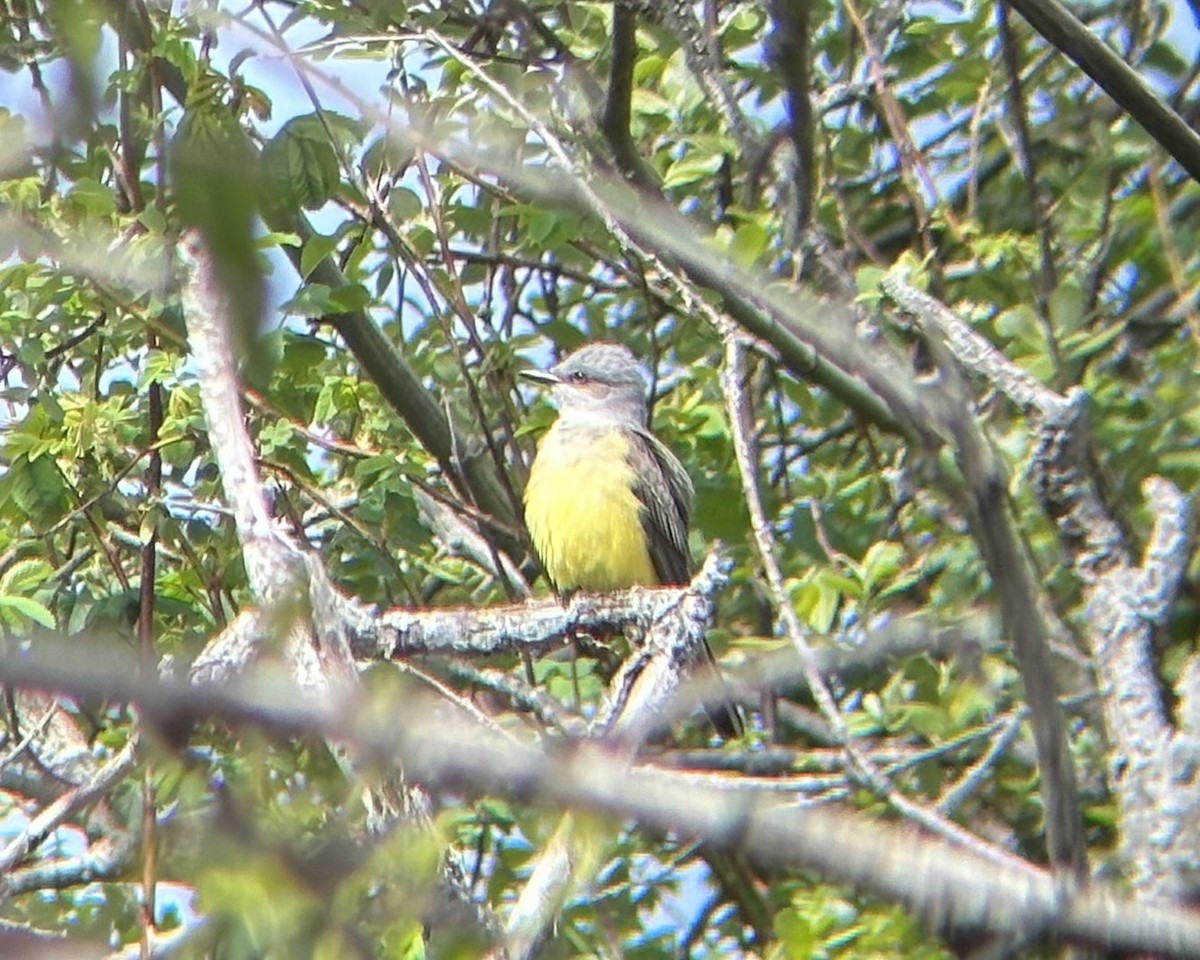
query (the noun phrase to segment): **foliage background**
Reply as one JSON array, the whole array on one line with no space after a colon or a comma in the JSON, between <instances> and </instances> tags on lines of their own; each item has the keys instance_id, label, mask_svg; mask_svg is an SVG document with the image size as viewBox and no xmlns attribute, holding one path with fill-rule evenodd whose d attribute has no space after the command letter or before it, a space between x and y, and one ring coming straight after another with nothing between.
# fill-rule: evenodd
<instances>
[{"instance_id":1,"label":"foliage background","mask_svg":"<svg viewBox=\"0 0 1200 960\"><path fill-rule=\"evenodd\" d=\"M715 311L742 323L718 281L671 279L678 251L654 233L653 197L682 212L703 249L781 296L824 295L798 302L812 328L890 344L909 358L903 376L920 385L932 362L878 286L894 263L1047 387L1083 386L1090 398L1096 474L1135 546L1149 526L1138 485L1154 473L1191 492L1197 483L1198 187L1142 127L1011 11L993 4L710 3L641 10L601 3L281 3L172 7L78 0L12 1L0 21L0 346L5 408L0 493L0 618L8 651L65 636L82 664L124 647L128 664L189 663L250 599L238 542L222 501L171 275L180 226L196 225L213 240L223 281L235 291L249 424L276 518L316 550L343 591L377 606L488 605L510 598L486 565L439 540L421 516L424 491L446 500L517 561L527 561L518 497L536 436L553 417L543 400L518 386L516 372L596 338L626 342L651 369L655 427L690 469L697 488L693 551L723 541L735 564L712 640L754 727L744 742L716 747L699 717L653 748L653 762L719 768L748 785L765 768L781 793L903 818L848 770L834 729L804 685L767 676L768 654L790 651L779 600L798 613L814 647L842 655L829 680L844 726L902 796L942 812L992 845L1045 863L1044 814L1021 677L997 619L990 576L938 455L843 384L806 376L769 348L753 354L745 380L756 474L785 582L774 592L755 546L720 373L730 329L707 321ZM177 948L230 956L410 955L420 948L418 913L395 891L373 911L364 890L420 887L436 858L418 842L362 846L358 795L326 751L212 724L179 743L148 736L128 774L6 868L27 879L4 887L3 919L117 948L146 941L154 888L160 934L207 917L213 922ZM585 830L596 872L568 901L545 955L938 956L946 948L898 909L796 871L758 876L720 866L689 840L600 822ZM1064 624L1058 661L1091 871L1122 883L1119 817L1106 771L1110 755L1085 650L1081 586L1024 470L1033 454L1027 416L974 380L977 415L1006 466L1009 504L1046 604ZM539 804L438 796L440 839L465 853L474 894L503 915L559 821ZM1078 14L1195 126L1198 113L1194 5L1079 3ZM0 827L14 836L72 780L20 748L35 707L10 691ZM137 713L117 702L69 701L54 722L86 768L129 743ZM613 656L534 661L536 684L565 712L596 709ZM442 661L421 666L523 737L553 736L480 673ZM1195 571L1191 568L1153 651L1162 681L1177 680L1196 633ZM605 203L626 180L645 202L637 243L559 188L563 172L595 185ZM927 644L882 652L870 636L912 616ZM318 856L337 837L362 854L340 873ZM502 656L485 665L521 683L524 665ZM113 855L70 870L108 841ZM18 871L52 863L35 884Z\"/></svg>"}]
</instances>

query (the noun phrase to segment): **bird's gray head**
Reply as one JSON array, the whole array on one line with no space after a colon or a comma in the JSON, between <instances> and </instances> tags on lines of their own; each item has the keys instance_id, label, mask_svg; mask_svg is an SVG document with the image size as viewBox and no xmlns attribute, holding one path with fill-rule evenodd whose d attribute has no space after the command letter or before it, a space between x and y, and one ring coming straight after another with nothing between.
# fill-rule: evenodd
<instances>
[{"instance_id":1,"label":"bird's gray head","mask_svg":"<svg viewBox=\"0 0 1200 960\"><path fill-rule=\"evenodd\" d=\"M594 421L645 424L647 417L646 384L641 367L629 349L620 344L600 342L587 345L574 352L547 371L524 371L523 376L536 382L550 384L562 421Z\"/></svg>"}]
</instances>

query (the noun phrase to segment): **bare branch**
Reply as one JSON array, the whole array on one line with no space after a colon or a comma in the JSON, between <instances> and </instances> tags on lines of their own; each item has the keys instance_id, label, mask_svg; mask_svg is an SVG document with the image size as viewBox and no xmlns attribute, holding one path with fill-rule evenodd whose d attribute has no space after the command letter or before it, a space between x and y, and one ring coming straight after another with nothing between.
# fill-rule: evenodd
<instances>
[{"instance_id":1,"label":"bare branch","mask_svg":"<svg viewBox=\"0 0 1200 960\"><path fill-rule=\"evenodd\" d=\"M1156 899L1183 899L1190 888L1193 864L1200 855L1200 793L1194 775L1198 750L1194 680L1200 675L1192 657L1180 678L1180 731L1172 733L1152 660L1153 631L1164 623L1189 557L1189 501L1168 481L1154 476L1145 481L1144 493L1155 520L1141 567L1136 566L1127 539L1098 492L1087 424L1087 394L1075 387L1064 398L1044 387L991 346L944 307L893 276L882 281L885 289L932 331L940 335L961 364L988 379L1032 415L1036 441L1030 469L1034 489L1057 529L1069 563L1085 588L1086 641L1101 682L1106 726L1113 745L1110 779L1121 809L1122 851L1139 893ZM1024 564L1014 555L992 574L1002 595L1011 593L1010 604L1026 603L1026 619L1033 623L1032 587L1020 588ZM999 546L1010 539L998 525L1007 507L996 493L987 504L979 500L980 528ZM1021 666L1031 701L1042 677ZM987 476L967 461L963 472ZM983 450L983 444L971 439L974 449Z\"/></svg>"},{"instance_id":2,"label":"bare branch","mask_svg":"<svg viewBox=\"0 0 1200 960\"><path fill-rule=\"evenodd\" d=\"M284 637L285 657L297 682L314 695L348 696L360 686L349 643L351 632L350 605L336 589L316 557L301 550L270 520L255 467L252 449L243 422L233 348L227 324L229 291L221 288L202 240L193 235L185 243L184 258L189 274L183 298L190 343L200 375L201 394L211 445L218 459L224 491L234 517L251 586L261 606L255 626L244 624L222 637L222 658L207 658L203 675L210 677L231 662L253 660L254 653L238 649L236 642ZM369 828L378 833L401 818L428 824L430 803L421 789L397 776L370 789L365 796ZM442 863L442 884L451 897L471 906L470 894L457 883L462 874L451 851ZM329 749L349 774L357 761L335 740ZM480 911L478 921L484 930L491 923Z\"/></svg>"},{"instance_id":3,"label":"bare branch","mask_svg":"<svg viewBox=\"0 0 1200 960\"><path fill-rule=\"evenodd\" d=\"M11 896L14 891L10 885L10 877L6 876L12 868L33 853L46 837L76 811L103 796L132 769L135 762L138 741L135 736L121 750L99 768L91 780L67 791L55 801L47 806L8 842L0 853L0 895Z\"/></svg>"},{"instance_id":4,"label":"bare branch","mask_svg":"<svg viewBox=\"0 0 1200 960\"><path fill-rule=\"evenodd\" d=\"M881 281L881 286L903 309L917 318L923 328L934 330L945 340L946 346L965 369L983 378L991 385L1000 390L1022 409L1034 409L1046 414L1059 410L1063 405L1062 398L1016 364L933 297L913 287L896 274L886 274Z\"/></svg>"},{"instance_id":5,"label":"bare branch","mask_svg":"<svg viewBox=\"0 0 1200 960\"><path fill-rule=\"evenodd\" d=\"M406 361L367 313L358 309L327 317L383 395L404 420L424 447L436 458L447 476L461 481L479 507L505 524L513 523L515 516L512 503L495 471L482 438L472 435L457 423L452 423L434 395L425 387ZM309 280L336 289L346 286L347 280L332 258L326 257L313 268ZM269 224L276 230L297 232L303 239L310 240L315 232L304 218L296 216ZM287 246L285 250L299 270L302 248Z\"/></svg>"},{"instance_id":6,"label":"bare branch","mask_svg":"<svg viewBox=\"0 0 1200 960\"><path fill-rule=\"evenodd\" d=\"M1057 0L1006 0L1048 41L1064 53L1116 100L1195 180L1200 181L1200 135L1158 96L1144 79L1086 27L1069 9Z\"/></svg>"},{"instance_id":7,"label":"bare branch","mask_svg":"<svg viewBox=\"0 0 1200 960\"><path fill-rule=\"evenodd\" d=\"M549 934L575 879L579 866L579 843L575 833L574 818L567 812L560 820L554 833L539 855L517 902L506 920L504 934L506 960L523 960L535 956Z\"/></svg>"},{"instance_id":8,"label":"bare branch","mask_svg":"<svg viewBox=\"0 0 1200 960\"><path fill-rule=\"evenodd\" d=\"M1050 312L1050 297L1058 284L1053 243L1054 239L1048 201L1038 180L1033 154L1033 145L1020 72L1020 60L1018 44L1009 23L1007 3L1002 0L996 6L997 23L1005 68L1008 74L1008 97L1011 115L1016 127L1015 159L1028 187L1033 222L1036 227L1040 248L1040 266L1034 285L1037 312L1055 370L1061 370L1061 358Z\"/></svg>"},{"instance_id":9,"label":"bare branch","mask_svg":"<svg viewBox=\"0 0 1200 960\"><path fill-rule=\"evenodd\" d=\"M630 131L631 101L634 86L633 75L637 57L637 14L632 4L618 2L613 6L613 48L608 87L601 127L620 171L641 189L658 194L659 186L653 170L639 154Z\"/></svg>"},{"instance_id":10,"label":"bare branch","mask_svg":"<svg viewBox=\"0 0 1200 960\"><path fill-rule=\"evenodd\" d=\"M84 853L74 856L38 861L26 867L11 870L0 882L0 895L7 897L39 890L67 890L112 877L125 869L136 849L138 834L131 830L110 830L107 835L92 843Z\"/></svg>"},{"instance_id":11,"label":"bare branch","mask_svg":"<svg viewBox=\"0 0 1200 960\"><path fill-rule=\"evenodd\" d=\"M1107 949L1185 958L1200 954L1200 920L1189 909L1131 903L1100 884L1074 892L1043 871L991 863L940 842L924 840L885 825L815 807L796 808L757 803L740 792L706 788L663 771L627 770L625 761L602 746L579 744L547 752L532 750L473 726L450 721L416 697L401 723L391 716L381 724L364 704L303 695L292 687L257 690L197 689L172 683L150 683L77 665L55 666L29 659L2 658L0 669L11 681L75 694L136 702L148 719L173 728L212 717L281 736L317 737L354 743L357 752L404 768L443 789L487 793L594 811L609 816L635 819L646 828L702 838L719 847L739 850L762 869L816 869L832 882L847 883L907 906L940 932L1028 933L1032 941L1059 940Z\"/></svg>"},{"instance_id":12,"label":"bare branch","mask_svg":"<svg viewBox=\"0 0 1200 960\"><path fill-rule=\"evenodd\" d=\"M1011 863L1014 858L983 843L967 831L943 817L938 811L928 809L904 797L852 741L836 702L820 673L804 627L787 593L782 569L775 552L774 540L758 488L757 461L751 450L750 436L756 431L749 417L750 406L745 391L745 348L736 335L730 335L726 344L726 361L722 371L722 383L735 451L758 553L767 575L768 586L782 621L785 634L800 657L805 680L838 745L845 751L850 774L866 785L898 811L934 834L985 856Z\"/></svg>"},{"instance_id":13,"label":"bare branch","mask_svg":"<svg viewBox=\"0 0 1200 960\"><path fill-rule=\"evenodd\" d=\"M815 127L810 87L811 55L811 5L809 0L773 0L769 9L775 28L770 42L775 65L784 77L787 92L788 132L794 152L792 182L794 186L793 219L790 230L794 243L808 227L813 206L816 181L815 156Z\"/></svg>"}]
</instances>

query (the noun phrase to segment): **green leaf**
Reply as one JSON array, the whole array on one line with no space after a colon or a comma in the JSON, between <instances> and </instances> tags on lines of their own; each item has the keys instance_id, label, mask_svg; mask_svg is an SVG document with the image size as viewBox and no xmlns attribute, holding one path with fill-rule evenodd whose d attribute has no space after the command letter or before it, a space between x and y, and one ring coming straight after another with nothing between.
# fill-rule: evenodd
<instances>
[{"instance_id":1,"label":"green leaf","mask_svg":"<svg viewBox=\"0 0 1200 960\"><path fill-rule=\"evenodd\" d=\"M754 220L738 228L729 247L729 256L733 263L742 268L750 268L768 251L771 241L771 235L764 226Z\"/></svg>"},{"instance_id":2,"label":"green leaf","mask_svg":"<svg viewBox=\"0 0 1200 960\"><path fill-rule=\"evenodd\" d=\"M66 488L61 474L53 459L47 456L36 456L32 458L22 456L14 460L8 473L0 480L0 484L23 515L39 527L47 526L60 518L66 507Z\"/></svg>"},{"instance_id":3,"label":"green leaf","mask_svg":"<svg viewBox=\"0 0 1200 960\"><path fill-rule=\"evenodd\" d=\"M38 624L52 630L56 625L53 614L42 604L32 598L0 594L0 610L11 610L20 617Z\"/></svg>"},{"instance_id":4,"label":"green leaf","mask_svg":"<svg viewBox=\"0 0 1200 960\"><path fill-rule=\"evenodd\" d=\"M318 209L332 197L340 181L341 172L337 153L330 138L334 131L325 127L332 117L326 114L325 123L314 113L289 120L263 148L262 165L265 186L274 207L289 210L297 208Z\"/></svg>"},{"instance_id":5,"label":"green leaf","mask_svg":"<svg viewBox=\"0 0 1200 960\"><path fill-rule=\"evenodd\" d=\"M787 958L811 958L817 956L816 951L818 940L814 934L810 920L795 909L780 910L774 918L773 927L784 952L783 956Z\"/></svg>"},{"instance_id":6,"label":"green leaf","mask_svg":"<svg viewBox=\"0 0 1200 960\"><path fill-rule=\"evenodd\" d=\"M873 543L864 556L860 566L864 584L870 592L897 574L901 568L904 558L904 548L899 544L888 541Z\"/></svg>"},{"instance_id":7,"label":"green leaf","mask_svg":"<svg viewBox=\"0 0 1200 960\"><path fill-rule=\"evenodd\" d=\"M724 158L721 154L694 151L687 154L669 166L664 177L663 189L674 189L678 187L686 186L711 177L721 168Z\"/></svg>"},{"instance_id":8,"label":"green leaf","mask_svg":"<svg viewBox=\"0 0 1200 960\"><path fill-rule=\"evenodd\" d=\"M336 250L340 237L336 235L326 236L315 232L307 240L301 253L300 272L302 279L307 279L318 264L328 257Z\"/></svg>"},{"instance_id":9,"label":"green leaf","mask_svg":"<svg viewBox=\"0 0 1200 960\"><path fill-rule=\"evenodd\" d=\"M45 587L53 572L52 567L43 559L34 557L20 560L8 567L0 578L0 594L10 595L15 594L22 595L32 593Z\"/></svg>"},{"instance_id":10,"label":"green leaf","mask_svg":"<svg viewBox=\"0 0 1200 960\"><path fill-rule=\"evenodd\" d=\"M315 283L308 283L303 286L294 297L284 303L280 309L284 312L299 316L316 317L323 317L332 312L330 306L331 288L326 285Z\"/></svg>"},{"instance_id":11,"label":"green leaf","mask_svg":"<svg viewBox=\"0 0 1200 960\"><path fill-rule=\"evenodd\" d=\"M1079 328L1083 323L1084 294L1075 278L1069 278L1062 281L1051 294L1049 305L1050 316L1055 330L1061 333L1070 332Z\"/></svg>"},{"instance_id":12,"label":"green leaf","mask_svg":"<svg viewBox=\"0 0 1200 960\"><path fill-rule=\"evenodd\" d=\"M386 178L388 181L398 179L412 162L415 154L411 146L394 135L380 137L368 146L363 155L362 168L365 175L372 179Z\"/></svg>"},{"instance_id":13,"label":"green leaf","mask_svg":"<svg viewBox=\"0 0 1200 960\"><path fill-rule=\"evenodd\" d=\"M1113 324L1091 331L1085 329L1063 339L1061 344L1065 357L1076 362L1082 362L1104 352L1125 334L1126 330L1121 325Z\"/></svg>"},{"instance_id":14,"label":"green leaf","mask_svg":"<svg viewBox=\"0 0 1200 960\"><path fill-rule=\"evenodd\" d=\"M1006 339L1028 342L1038 337L1036 315L1032 307L1027 304L1023 304L1005 311L995 318L994 324L997 334Z\"/></svg>"},{"instance_id":15,"label":"green leaf","mask_svg":"<svg viewBox=\"0 0 1200 960\"><path fill-rule=\"evenodd\" d=\"M397 223L403 223L417 216L423 209L422 201L415 192L405 187L393 187L388 198L388 209L391 216Z\"/></svg>"},{"instance_id":16,"label":"green leaf","mask_svg":"<svg viewBox=\"0 0 1200 960\"><path fill-rule=\"evenodd\" d=\"M843 595L832 583L823 580L804 583L792 593L792 600L797 611L806 622L810 628L819 633L828 633L832 625Z\"/></svg>"},{"instance_id":17,"label":"green leaf","mask_svg":"<svg viewBox=\"0 0 1200 960\"><path fill-rule=\"evenodd\" d=\"M360 284L346 284L330 290L327 302L329 312L337 313L349 313L362 310L371 303L371 297L368 291Z\"/></svg>"}]
</instances>

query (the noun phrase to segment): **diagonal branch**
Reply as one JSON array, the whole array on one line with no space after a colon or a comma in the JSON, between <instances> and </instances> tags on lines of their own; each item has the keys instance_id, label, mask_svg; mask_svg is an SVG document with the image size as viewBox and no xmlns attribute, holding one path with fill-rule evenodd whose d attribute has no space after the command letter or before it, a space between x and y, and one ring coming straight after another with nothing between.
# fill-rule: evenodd
<instances>
[{"instance_id":1,"label":"diagonal branch","mask_svg":"<svg viewBox=\"0 0 1200 960\"><path fill-rule=\"evenodd\" d=\"M743 489L750 514L755 545L766 575L769 590L786 636L799 656L804 677L822 715L830 727L836 743L844 752L851 775L889 803L899 812L932 833L981 855L1007 864L1024 863L987 845L934 810L929 810L903 796L862 750L853 743L835 699L821 674L805 629L787 591L783 570L777 557L774 539L758 487L756 460L752 452L750 438L755 427L749 420L750 405L745 392L745 348L734 332L727 339L721 382Z\"/></svg>"},{"instance_id":2,"label":"diagonal branch","mask_svg":"<svg viewBox=\"0 0 1200 960\"><path fill-rule=\"evenodd\" d=\"M570 152L553 131L478 63L435 30L422 30L401 36L429 43L460 64L545 144L553 164L528 169L499 157L445 142L416 128L405 126L278 44L270 36L261 35L301 70L334 87L368 118L384 126L397 144L427 150L474 182L483 172L494 178L515 197L561 209L576 209L598 219L623 251L646 262L652 288L678 304L677 309L716 322L716 311L699 295L702 289L718 293L725 311L752 335L774 346L788 371L824 387L871 422L922 443L937 445L943 442L931 425L937 420L904 371L903 360L884 343L858 335L851 306L812 298L793 286L782 287L767 276L739 270L697 236L696 224L665 203L650 202L623 181L598 179L576 169Z\"/></svg>"},{"instance_id":3,"label":"diagonal branch","mask_svg":"<svg viewBox=\"0 0 1200 960\"><path fill-rule=\"evenodd\" d=\"M297 683L311 696L340 698L349 696L361 687L349 644L350 629L341 614L346 605L316 557L303 551L271 521L255 466L252 447L244 425L233 344L227 322L230 291L221 286L204 242L194 233L185 238L182 257L188 273L182 299L189 340L200 379L200 391L210 443L218 462L225 496L234 517L249 581L260 609L254 623L240 627L237 635L252 644L235 659L243 665L253 662L265 646L282 636L285 659ZM409 820L428 826L430 802L422 789L395 776L364 794L369 829L379 833L399 820ZM463 874L452 851L442 860L442 893L468 908L472 919L486 930L489 920L473 907L470 894L459 882ZM362 762L336 740L330 743L331 753L350 777ZM464 921L467 910L446 912L445 920ZM210 671L192 676L212 677Z\"/></svg>"},{"instance_id":4,"label":"diagonal branch","mask_svg":"<svg viewBox=\"0 0 1200 960\"><path fill-rule=\"evenodd\" d=\"M1180 729L1172 732L1152 659L1153 632L1164 624L1190 555L1188 499L1164 478L1147 478L1143 490L1153 516L1152 532L1140 567L1134 559L1135 552L1099 493L1088 425L1088 395L1075 387L1064 397L1042 386L938 302L889 275L882 286L929 331L938 335L964 368L982 376L1030 416L1036 437L1029 478L1044 510L1056 526L1068 562L1084 588L1085 638L1104 691L1103 705L1110 746L1110 782L1121 810L1123 856L1131 869L1136 890L1153 899L1181 899L1189 894L1193 865L1200 856L1200 791L1194 777L1195 757L1200 754L1200 725L1193 716L1200 658L1190 657L1180 682ZM1004 504L998 495L997 511L985 514L989 531ZM1012 589L1012 583L997 583L998 588Z\"/></svg>"},{"instance_id":5,"label":"diagonal branch","mask_svg":"<svg viewBox=\"0 0 1200 960\"><path fill-rule=\"evenodd\" d=\"M619 170L639 188L655 194L659 193L659 185L653 170L639 154L631 132L631 103L634 87L633 76L637 58L637 13L630 4L618 3L614 5L612 35L612 60L601 128L612 152Z\"/></svg>"},{"instance_id":6,"label":"diagonal branch","mask_svg":"<svg viewBox=\"0 0 1200 960\"><path fill-rule=\"evenodd\" d=\"M1195 180L1200 181L1200 135L1164 101L1160 98L1143 78L1095 35L1060 0L1006 0L1051 44L1061 50L1123 107Z\"/></svg>"},{"instance_id":7,"label":"diagonal branch","mask_svg":"<svg viewBox=\"0 0 1200 960\"><path fill-rule=\"evenodd\" d=\"M946 412L965 482L964 494L968 516L999 601L1002 619L1011 642L1025 688L1041 773L1041 792L1046 808L1046 832L1050 858L1055 867L1083 882L1087 877L1087 849L1080 816L1077 783L1064 718L1058 699L1050 647L1052 632L1042 615L1038 588L1010 515L1003 475L998 459L966 403L964 389L964 402Z\"/></svg>"}]
</instances>

